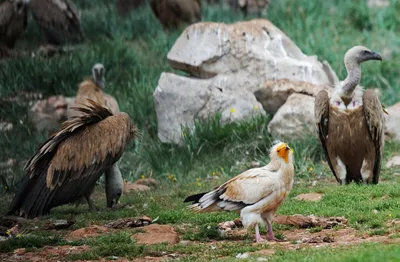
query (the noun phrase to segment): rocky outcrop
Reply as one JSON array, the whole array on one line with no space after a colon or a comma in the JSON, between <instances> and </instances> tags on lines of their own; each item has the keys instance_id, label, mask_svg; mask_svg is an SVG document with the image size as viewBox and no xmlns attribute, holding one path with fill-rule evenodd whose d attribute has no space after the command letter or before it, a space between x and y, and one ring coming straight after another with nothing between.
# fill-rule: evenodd
<instances>
[{"instance_id":1,"label":"rocky outcrop","mask_svg":"<svg viewBox=\"0 0 400 262\"><path fill-rule=\"evenodd\" d=\"M162 142L180 143L182 139L182 126L193 128L193 123L196 118L210 118L220 111L223 122L242 120L251 117L255 114L265 114L263 108L270 113L276 112L277 108L286 102L287 97L294 93L303 91L307 94L314 94L322 88L328 86L332 86L338 79L328 64L319 62L316 56L307 56L281 31L273 25L270 21L258 19L234 24L212 23L198 23L187 28L177 40L168 54L168 61L173 68L187 72L190 76L180 76L170 73L163 73L160 78L154 94L158 123L158 136ZM310 96L304 95L299 97L307 100L314 99Z\"/></svg>"},{"instance_id":2,"label":"rocky outcrop","mask_svg":"<svg viewBox=\"0 0 400 262\"><path fill-rule=\"evenodd\" d=\"M386 127L385 128L385 133L388 137L393 139L397 141L400 141L400 102L388 108L387 109L388 115L385 115L386 120L385 123Z\"/></svg>"},{"instance_id":3,"label":"rocky outcrop","mask_svg":"<svg viewBox=\"0 0 400 262\"><path fill-rule=\"evenodd\" d=\"M68 103L71 102L71 98L66 98L60 95L58 96L52 96L46 99L40 100L35 103L30 110L30 114L31 120L37 131L47 131L52 132L56 131L59 127L61 123L67 119L67 113Z\"/></svg>"},{"instance_id":4,"label":"rocky outcrop","mask_svg":"<svg viewBox=\"0 0 400 262\"><path fill-rule=\"evenodd\" d=\"M299 94L295 93L291 94L284 105L280 107L269 124L268 129L272 136L276 138L283 139L292 139L298 137L304 137L308 134L315 132L314 102L314 97L307 95Z\"/></svg>"}]
</instances>

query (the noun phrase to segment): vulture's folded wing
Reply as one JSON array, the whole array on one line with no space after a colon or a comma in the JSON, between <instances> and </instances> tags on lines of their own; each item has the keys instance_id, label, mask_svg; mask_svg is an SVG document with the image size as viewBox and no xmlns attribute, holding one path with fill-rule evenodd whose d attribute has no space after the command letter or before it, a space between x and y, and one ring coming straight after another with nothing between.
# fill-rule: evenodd
<instances>
[{"instance_id":1,"label":"vulture's folded wing","mask_svg":"<svg viewBox=\"0 0 400 262\"><path fill-rule=\"evenodd\" d=\"M26 164L27 175L11 205L9 213L19 212L30 218L42 215L53 207L71 202L82 196L88 189L92 187L106 169L112 165L119 159L131 137L132 124L128 115L123 113L114 116L106 109L91 101L92 106L78 109L84 114L79 117L74 117L64 123L60 131L54 135L40 147L37 152Z\"/></svg>"},{"instance_id":2,"label":"vulture's folded wing","mask_svg":"<svg viewBox=\"0 0 400 262\"><path fill-rule=\"evenodd\" d=\"M373 173L373 183L378 183L380 170L384 147L384 138L383 134L384 124L385 119L384 118L383 109L378 97L373 90L367 89L363 96L363 105L364 113L367 124L368 129L375 147L376 156L375 161Z\"/></svg>"},{"instance_id":3,"label":"vulture's folded wing","mask_svg":"<svg viewBox=\"0 0 400 262\"><path fill-rule=\"evenodd\" d=\"M329 96L326 90L321 90L317 95L315 99L315 103L314 110L318 134L325 156L330 168L339 183L339 179L335 173L334 169L330 160L327 146L327 142L329 138L328 136L329 124Z\"/></svg>"},{"instance_id":4,"label":"vulture's folded wing","mask_svg":"<svg viewBox=\"0 0 400 262\"><path fill-rule=\"evenodd\" d=\"M7 2L2 2L0 5L0 36L5 33L8 27L13 14L14 13L13 9L13 5L11 2L5 1Z\"/></svg>"},{"instance_id":5,"label":"vulture's folded wing","mask_svg":"<svg viewBox=\"0 0 400 262\"><path fill-rule=\"evenodd\" d=\"M256 169L251 169L228 181L214 190L207 193L204 193L189 197L184 201L187 202L193 201L193 204L189 208L196 212L209 212L222 210L229 211L239 210L249 205L252 205L272 194L278 185L277 177L271 174L270 171L264 168L254 168Z\"/></svg>"},{"instance_id":6,"label":"vulture's folded wing","mask_svg":"<svg viewBox=\"0 0 400 262\"><path fill-rule=\"evenodd\" d=\"M60 32L66 33L70 36L77 36L82 39L83 35L81 28L79 12L75 4L70 0L31 0L29 6L34 18L41 27L47 30L55 32L59 31Z\"/></svg>"}]
</instances>

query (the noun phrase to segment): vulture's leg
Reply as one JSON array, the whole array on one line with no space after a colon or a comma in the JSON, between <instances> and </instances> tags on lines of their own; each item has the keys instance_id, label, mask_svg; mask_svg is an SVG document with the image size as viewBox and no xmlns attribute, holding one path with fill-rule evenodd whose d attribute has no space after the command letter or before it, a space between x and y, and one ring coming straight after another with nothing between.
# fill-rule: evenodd
<instances>
[{"instance_id":1,"label":"vulture's leg","mask_svg":"<svg viewBox=\"0 0 400 262\"><path fill-rule=\"evenodd\" d=\"M256 241L257 242L261 242L265 241L265 239L261 237L259 230L259 227L257 222L255 225Z\"/></svg>"},{"instance_id":2,"label":"vulture's leg","mask_svg":"<svg viewBox=\"0 0 400 262\"><path fill-rule=\"evenodd\" d=\"M373 176L372 168L371 167L368 162L364 158L360 172L361 174L362 179L364 184L368 184L371 180Z\"/></svg>"},{"instance_id":3,"label":"vulture's leg","mask_svg":"<svg viewBox=\"0 0 400 262\"><path fill-rule=\"evenodd\" d=\"M335 170L335 172L337 175L340 181L341 185L345 185L347 183L346 179L347 173L346 167L339 157L336 158L337 162L337 164L338 165L334 166Z\"/></svg>"},{"instance_id":4,"label":"vulture's leg","mask_svg":"<svg viewBox=\"0 0 400 262\"><path fill-rule=\"evenodd\" d=\"M91 193L90 195L86 195L84 196L88 204L90 211L98 211L100 210L95 204L92 198L91 197Z\"/></svg>"},{"instance_id":5,"label":"vulture's leg","mask_svg":"<svg viewBox=\"0 0 400 262\"><path fill-rule=\"evenodd\" d=\"M105 182L107 203L107 207L111 208L118 204L119 199L121 196L123 192L124 185L122 175L119 169L118 163L115 163L114 165L109 168L105 171Z\"/></svg>"}]
</instances>

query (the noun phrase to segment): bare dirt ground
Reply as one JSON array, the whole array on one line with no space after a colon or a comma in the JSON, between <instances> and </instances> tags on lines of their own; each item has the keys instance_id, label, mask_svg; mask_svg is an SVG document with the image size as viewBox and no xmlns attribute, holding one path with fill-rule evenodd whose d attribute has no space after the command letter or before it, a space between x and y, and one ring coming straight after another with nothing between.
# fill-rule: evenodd
<instances>
[{"instance_id":1,"label":"bare dirt ground","mask_svg":"<svg viewBox=\"0 0 400 262\"><path fill-rule=\"evenodd\" d=\"M345 227L340 229L324 229L318 232L311 232L307 229L297 229L280 231L285 237L285 242L268 242L267 248L250 253L249 256L266 256L273 255L277 250L282 248L295 250L298 249L328 247L339 247L349 245L355 245L367 242L373 242L389 244L400 243L400 239L390 237L396 233L392 232L385 235L375 235L371 236L349 227ZM214 240L206 243L194 241L180 241L181 237L172 226L152 224L148 226L142 227L143 231L131 236L137 239L139 244L144 244L148 245L160 243L165 241L173 245L179 244L190 245L205 245L211 248L223 248L224 244L231 242L241 243L246 237L247 232L244 228L235 229L229 232L226 239L220 241ZM65 246L46 246L34 251L28 251L24 248L17 249L10 253L0 255L0 261L65 261L65 256L88 251L92 248L86 245L78 246L63 245ZM93 225L86 228L83 228L73 231L66 235L66 239L76 239L96 237L107 234L111 231L115 233L121 230L109 229L105 227ZM148 256L140 258L135 258L135 261L162 261L177 256L182 258L183 254L164 254L157 257ZM132 261L127 258L114 257L112 261L121 261L119 262ZM99 261L107 261L105 257ZM256 242L251 245L259 245Z\"/></svg>"}]
</instances>

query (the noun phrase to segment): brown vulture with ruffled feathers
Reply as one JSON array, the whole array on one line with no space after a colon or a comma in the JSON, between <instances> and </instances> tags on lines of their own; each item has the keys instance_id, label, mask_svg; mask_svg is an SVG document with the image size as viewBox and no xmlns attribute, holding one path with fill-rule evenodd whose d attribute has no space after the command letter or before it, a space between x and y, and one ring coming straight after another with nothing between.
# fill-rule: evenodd
<instances>
[{"instance_id":1,"label":"brown vulture with ruffled feathers","mask_svg":"<svg viewBox=\"0 0 400 262\"><path fill-rule=\"evenodd\" d=\"M27 174L10 206L8 214L13 215L15 214L29 218L33 218L47 214L54 207L74 202L88 194L102 174L111 168L120 158L129 142L138 136L138 130L126 113L119 113L114 115L107 109L89 99L89 105L75 108L82 115L73 117L63 123L61 130L54 134L39 148L35 154L26 164ZM106 188L107 200L114 197Z\"/></svg>"},{"instance_id":2,"label":"brown vulture with ruffled feathers","mask_svg":"<svg viewBox=\"0 0 400 262\"><path fill-rule=\"evenodd\" d=\"M378 182L384 148L384 110L376 93L372 90L368 90L364 91L359 85L361 77L361 63L371 60L382 60L381 56L365 47L361 46L355 46L346 52L344 60L345 65L348 74L345 80L337 84L329 97L328 92L323 90L318 93L315 100L315 114L317 127L320 140L327 160L331 170L339 183L346 184L352 181L377 184Z\"/></svg>"},{"instance_id":3,"label":"brown vulture with ruffled feathers","mask_svg":"<svg viewBox=\"0 0 400 262\"><path fill-rule=\"evenodd\" d=\"M76 97L75 105L90 105L87 100L89 99L110 110L112 114L120 113L117 101L111 96L105 93L104 94L105 76L105 69L103 65L97 62L92 69L92 79L88 79L79 84L79 88ZM113 197L107 198L107 206L112 207L117 204L119 199L123 192L123 187L124 187L122 175L119 169L118 162L105 171L105 178L106 190L108 190L108 195ZM96 210L97 208L91 197L94 187L88 190L85 195L86 200L91 210ZM67 113L68 118L82 115L81 111L74 110L73 107L69 107Z\"/></svg>"},{"instance_id":4,"label":"brown vulture with ruffled feathers","mask_svg":"<svg viewBox=\"0 0 400 262\"><path fill-rule=\"evenodd\" d=\"M16 42L19 38L26 28L27 24L27 8L25 0L6 0L0 4L0 47L7 48L13 48Z\"/></svg>"},{"instance_id":5,"label":"brown vulture with ruffled feathers","mask_svg":"<svg viewBox=\"0 0 400 262\"><path fill-rule=\"evenodd\" d=\"M149 0L150 5L154 14L159 20L163 26L164 30L174 29L179 27L183 23L187 23L192 24L201 21L201 0Z\"/></svg>"},{"instance_id":6,"label":"brown vulture with ruffled feathers","mask_svg":"<svg viewBox=\"0 0 400 262\"><path fill-rule=\"evenodd\" d=\"M27 0L29 2L29 9L31 10L33 17L43 32L49 44L58 45L62 45L68 42L74 43L83 41L84 35L81 26L80 14L76 6L72 0Z\"/></svg>"}]
</instances>

